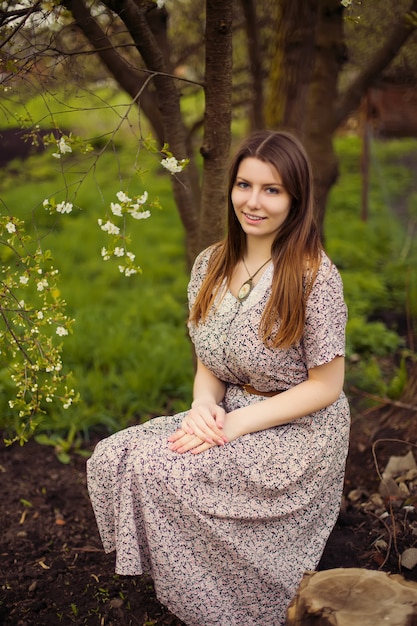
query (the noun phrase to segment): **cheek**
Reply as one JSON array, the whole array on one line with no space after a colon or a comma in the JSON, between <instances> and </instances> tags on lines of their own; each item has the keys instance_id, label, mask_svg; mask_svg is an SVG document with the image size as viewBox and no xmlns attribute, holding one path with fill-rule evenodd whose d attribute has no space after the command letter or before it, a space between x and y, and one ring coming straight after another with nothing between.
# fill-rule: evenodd
<instances>
[{"instance_id":1,"label":"cheek","mask_svg":"<svg viewBox=\"0 0 417 626\"><path fill-rule=\"evenodd\" d=\"M241 203L240 198L240 194L236 191L232 191L231 196L231 202L234 210L236 213L236 209Z\"/></svg>"}]
</instances>

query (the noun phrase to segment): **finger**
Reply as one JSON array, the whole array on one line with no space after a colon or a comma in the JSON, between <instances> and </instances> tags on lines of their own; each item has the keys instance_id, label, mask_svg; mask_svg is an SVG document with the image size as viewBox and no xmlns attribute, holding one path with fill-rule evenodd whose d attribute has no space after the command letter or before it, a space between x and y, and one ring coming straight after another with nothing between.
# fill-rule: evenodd
<instances>
[{"instance_id":1,"label":"finger","mask_svg":"<svg viewBox=\"0 0 417 626\"><path fill-rule=\"evenodd\" d=\"M190 445L191 442L194 441L194 445L199 445L203 441L194 435L189 435L181 430L178 432L182 434L175 438L175 441L170 442L168 446L172 451L178 451ZM174 434L177 435L177 433Z\"/></svg>"},{"instance_id":2,"label":"finger","mask_svg":"<svg viewBox=\"0 0 417 626\"><path fill-rule=\"evenodd\" d=\"M181 445L178 446L175 451L181 454L182 454L191 450L199 446L203 443L205 443L205 442L200 439L202 438L196 437L191 437L187 440L183 441L181 441ZM205 444L207 445L211 445L207 443Z\"/></svg>"},{"instance_id":3,"label":"finger","mask_svg":"<svg viewBox=\"0 0 417 626\"><path fill-rule=\"evenodd\" d=\"M171 435L168 437L168 441L171 442L175 442L177 441L186 434L184 430L180 428Z\"/></svg>"},{"instance_id":4,"label":"finger","mask_svg":"<svg viewBox=\"0 0 417 626\"><path fill-rule=\"evenodd\" d=\"M208 444L205 442L191 450L191 454L198 454L214 446Z\"/></svg>"},{"instance_id":5,"label":"finger","mask_svg":"<svg viewBox=\"0 0 417 626\"><path fill-rule=\"evenodd\" d=\"M216 422L211 413L208 413L204 416L200 414L192 418L192 422L191 427L193 432L196 436L200 437L209 443L214 443L221 445L223 441L223 434L216 424Z\"/></svg>"},{"instance_id":6,"label":"finger","mask_svg":"<svg viewBox=\"0 0 417 626\"><path fill-rule=\"evenodd\" d=\"M191 435L195 434L194 433L193 427L192 420L189 421L187 418L188 416L184 418L181 424L181 428L187 433Z\"/></svg>"},{"instance_id":7,"label":"finger","mask_svg":"<svg viewBox=\"0 0 417 626\"><path fill-rule=\"evenodd\" d=\"M225 421L225 412L222 408L215 416L215 422L217 427L221 430L223 429Z\"/></svg>"}]
</instances>

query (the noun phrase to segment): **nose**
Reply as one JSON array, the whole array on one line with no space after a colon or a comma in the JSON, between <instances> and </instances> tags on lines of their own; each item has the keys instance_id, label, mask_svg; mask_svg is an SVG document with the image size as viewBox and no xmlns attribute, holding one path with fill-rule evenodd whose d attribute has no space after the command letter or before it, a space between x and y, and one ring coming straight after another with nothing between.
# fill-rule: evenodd
<instances>
[{"instance_id":1,"label":"nose","mask_svg":"<svg viewBox=\"0 0 417 626\"><path fill-rule=\"evenodd\" d=\"M260 202L260 197L259 190L257 190L254 186L251 190L251 193L247 201L247 206L252 209L255 209L259 208Z\"/></svg>"}]
</instances>

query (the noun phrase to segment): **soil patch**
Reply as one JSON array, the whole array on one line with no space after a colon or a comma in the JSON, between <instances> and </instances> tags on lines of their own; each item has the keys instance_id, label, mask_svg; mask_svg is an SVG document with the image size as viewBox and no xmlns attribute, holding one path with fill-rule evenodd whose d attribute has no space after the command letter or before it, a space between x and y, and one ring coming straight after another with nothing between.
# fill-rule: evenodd
<instances>
[{"instance_id":1,"label":"soil patch","mask_svg":"<svg viewBox=\"0 0 417 626\"><path fill-rule=\"evenodd\" d=\"M181 626L181 622L156 600L151 580L145 577L123 577L114 574L114 557L103 552L86 488L85 459L75 454L68 466L59 462L53 449L32 441L22 447L0 448L0 469L2 489L2 502L0 520L0 623L6 626L49 626L77 624L81 625L108 626ZM416 505L407 507L395 502L385 518L366 504L370 496L377 488L379 482L370 445L364 442L363 428L357 434L353 428L346 478L345 496L340 517L327 545L319 569L339 567L363 567L399 573L410 580L417 580L417 566L411 570L400 569L399 558L402 550L417 544L417 537L413 535L417 524ZM389 445L379 453L382 466L392 452ZM406 445L397 444L401 455L409 449Z\"/></svg>"}]
</instances>

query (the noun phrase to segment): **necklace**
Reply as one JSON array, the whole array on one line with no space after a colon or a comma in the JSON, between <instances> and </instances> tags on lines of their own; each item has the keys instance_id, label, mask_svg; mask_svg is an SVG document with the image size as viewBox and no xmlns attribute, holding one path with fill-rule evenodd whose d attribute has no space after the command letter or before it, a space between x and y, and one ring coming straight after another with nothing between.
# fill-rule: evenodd
<instances>
[{"instance_id":1,"label":"necklace","mask_svg":"<svg viewBox=\"0 0 417 626\"><path fill-rule=\"evenodd\" d=\"M249 277L241 286L238 292L237 298L241 302L245 301L254 287L253 282L254 277L260 272L271 259L270 258L265 262L256 270L254 274L250 275L250 273L242 256L242 261L245 268L249 276Z\"/></svg>"}]
</instances>

